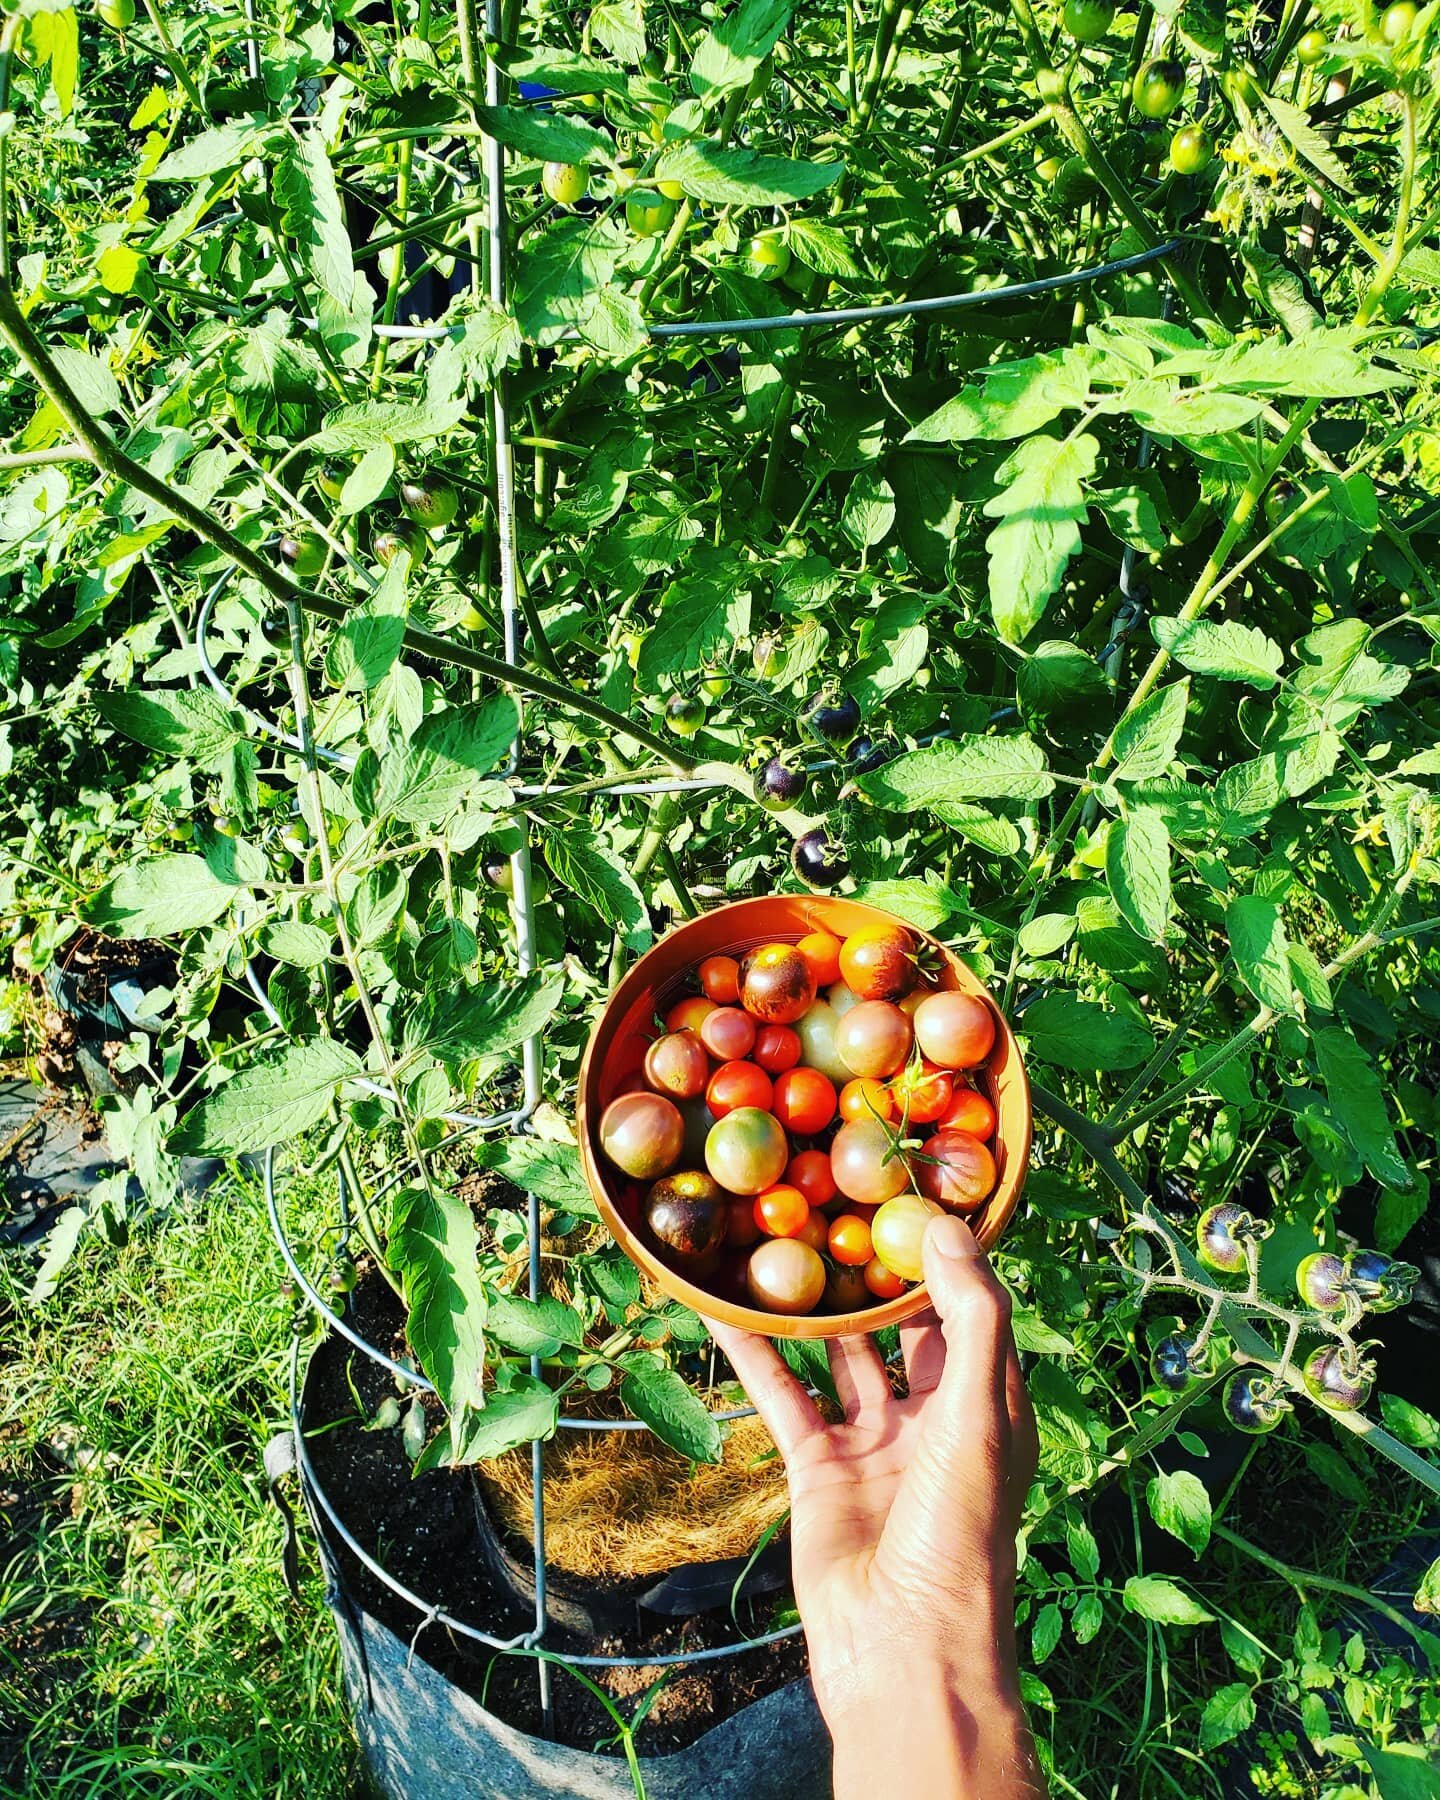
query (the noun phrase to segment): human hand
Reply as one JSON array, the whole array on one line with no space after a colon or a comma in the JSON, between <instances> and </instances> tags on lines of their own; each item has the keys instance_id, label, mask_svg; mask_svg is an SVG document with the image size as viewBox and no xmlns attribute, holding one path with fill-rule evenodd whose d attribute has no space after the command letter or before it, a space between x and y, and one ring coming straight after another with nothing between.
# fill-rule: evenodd
<instances>
[{"instance_id":1,"label":"human hand","mask_svg":"<svg viewBox=\"0 0 1440 1800\"><path fill-rule=\"evenodd\" d=\"M826 1349L845 1420L830 1425L767 1340L714 1321L710 1326L784 1457L789 1481L793 1583L807 1638L816 1697L837 1742L837 1772L857 1715L875 1718L875 1697L893 1695L907 1715L888 1718L889 1782L878 1791L894 1791L896 1732L909 1730L919 1689L928 1682L942 1708L958 1683L968 1715L1005 1715L1006 1728L1025 1737L1016 1688L1013 1612L1016 1531L1038 1453L1035 1427L1009 1328L1009 1299L965 1222L949 1214L930 1222L922 1249L933 1310L900 1329L909 1396L897 1399L871 1337L829 1339ZM1042 1793L1027 1744L1007 1750L1007 1768L1023 1785L991 1785L990 1793Z\"/></svg>"}]
</instances>

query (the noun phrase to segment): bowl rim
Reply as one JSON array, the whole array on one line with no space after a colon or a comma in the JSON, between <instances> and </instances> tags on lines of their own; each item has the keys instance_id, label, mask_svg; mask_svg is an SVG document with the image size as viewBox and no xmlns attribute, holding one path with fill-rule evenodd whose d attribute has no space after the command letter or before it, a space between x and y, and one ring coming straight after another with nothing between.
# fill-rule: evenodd
<instances>
[{"instance_id":1,"label":"bowl rim","mask_svg":"<svg viewBox=\"0 0 1440 1800\"><path fill-rule=\"evenodd\" d=\"M983 1249L989 1249L1000 1237L1015 1212L1027 1176L1032 1136L1032 1107L1028 1074L1012 1027L988 989L955 952L924 929L868 902L840 895L782 894L729 901L675 925L634 963L608 997L590 1033L580 1067L575 1122L583 1172L604 1224L628 1257L668 1295L701 1315L763 1336L820 1339L865 1334L906 1322L929 1309L928 1291L923 1280L897 1298L857 1312L795 1315L773 1314L733 1302L696 1285L652 1252L612 1199L603 1178L598 1147L598 1091L602 1052L610 1050L607 1031L647 988L658 993L672 980L676 945L699 928L712 936L717 918L734 921L733 938L796 942L807 930L827 930L842 937L853 935L854 923L838 934L825 921L826 910L842 906L848 915L865 914L876 924L899 924L940 956L959 988L985 998L996 1016L996 1046L987 1062L1000 1120L1019 1109L1019 1129L1004 1136L1004 1162L995 1190L969 1220ZM772 930L762 922L780 902L815 907L815 920L798 932L788 922ZM703 954L726 954L720 946L709 946ZM744 930L746 919L755 921L756 930Z\"/></svg>"}]
</instances>

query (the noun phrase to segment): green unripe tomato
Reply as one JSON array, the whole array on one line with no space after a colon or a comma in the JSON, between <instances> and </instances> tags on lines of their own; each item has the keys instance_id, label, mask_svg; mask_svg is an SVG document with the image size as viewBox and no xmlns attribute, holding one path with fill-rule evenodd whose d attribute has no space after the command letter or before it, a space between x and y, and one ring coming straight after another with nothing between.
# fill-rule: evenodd
<instances>
[{"instance_id":1,"label":"green unripe tomato","mask_svg":"<svg viewBox=\"0 0 1440 1800\"><path fill-rule=\"evenodd\" d=\"M1418 7L1410 0L1396 0L1385 11L1380 20L1380 33L1384 42L1393 47L1403 43L1413 29L1418 13Z\"/></svg>"},{"instance_id":2,"label":"green unripe tomato","mask_svg":"<svg viewBox=\"0 0 1440 1800\"><path fill-rule=\"evenodd\" d=\"M333 501L339 501L348 474L347 470L337 464L325 463L320 466L314 475L316 485L327 498Z\"/></svg>"},{"instance_id":3,"label":"green unripe tomato","mask_svg":"<svg viewBox=\"0 0 1440 1800\"><path fill-rule=\"evenodd\" d=\"M213 817L213 829L218 835L232 839L239 836L239 826L237 821L229 814L222 812Z\"/></svg>"},{"instance_id":4,"label":"green unripe tomato","mask_svg":"<svg viewBox=\"0 0 1440 1800\"><path fill-rule=\"evenodd\" d=\"M769 678L778 674L784 662L784 651L779 641L774 636L767 634L755 641L752 652L752 662L756 676Z\"/></svg>"},{"instance_id":5,"label":"green unripe tomato","mask_svg":"<svg viewBox=\"0 0 1440 1800\"><path fill-rule=\"evenodd\" d=\"M409 518L422 528L435 529L448 525L456 516L459 502L455 489L443 481L427 480L401 483L401 501Z\"/></svg>"},{"instance_id":6,"label":"green unripe tomato","mask_svg":"<svg viewBox=\"0 0 1440 1800\"><path fill-rule=\"evenodd\" d=\"M1136 74L1132 88L1132 99L1137 111L1144 117L1157 120L1168 119L1180 105L1185 93L1185 70L1177 60L1158 57L1146 63Z\"/></svg>"},{"instance_id":7,"label":"green unripe tomato","mask_svg":"<svg viewBox=\"0 0 1440 1800\"><path fill-rule=\"evenodd\" d=\"M1075 211L1100 194L1100 184L1082 157L1076 155L1068 158L1063 162L1054 183L1053 196L1056 204L1064 211Z\"/></svg>"},{"instance_id":8,"label":"green unripe tomato","mask_svg":"<svg viewBox=\"0 0 1440 1800\"><path fill-rule=\"evenodd\" d=\"M169 833L172 839L183 842L193 839L195 828L193 820L187 819L181 819L173 822L169 828Z\"/></svg>"},{"instance_id":9,"label":"green unripe tomato","mask_svg":"<svg viewBox=\"0 0 1440 1800\"><path fill-rule=\"evenodd\" d=\"M636 190L627 199L625 208L627 224L635 235L641 237L652 237L667 229L675 214L675 204L652 190Z\"/></svg>"},{"instance_id":10,"label":"green unripe tomato","mask_svg":"<svg viewBox=\"0 0 1440 1800\"><path fill-rule=\"evenodd\" d=\"M1036 177L1047 187L1053 187L1058 180L1064 164L1060 157L1050 154L1038 160L1035 167Z\"/></svg>"},{"instance_id":11,"label":"green unripe tomato","mask_svg":"<svg viewBox=\"0 0 1440 1800\"><path fill-rule=\"evenodd\" d=\"M420 546L418 538L413 529L404 525L378 533L373 540L372 546L375 557L385 566L389 566L402 551L408 553L412 562L418 558Z\"/></svg>"},{"instance_id":12,"label":"green unripe tomato","mask_svg":"<svg viewBox=\"0 0 1440 1800\"><path fill-rule=\"evenodd\" d=\"M1066 0L1063 15L1064 29L1071 38L1082 44L1092 44L1100 41L1108 33L1114 17L1114 6L1107 0Z\"/></svg>"},{"instance_id":13,"label":"green unripe tomato","mask_svg":"<svg viewBox=\"0 0 1440 1800\"><path fill-rule=\"evenodd\" d=\"M1187 126L1173 134L1169 147L1169 159L1173 168L1182 175L1191 176L1201 173L1212 160L1213 148L1209 135L1199 126Z\"/></svg>"},{"instance_id":14,"label":"green unripe tomato","mask_svg":"<svg viewBox=\"0 0 1440 1800\"><path fill-rule=\"evenodd\" d=\"M791 261L791 254L788 248L778 236L768 233L755 236L749 241L745 251L746 272L761 279L771 280L777 279L785 273Z\"/></svg>"},{"instance_id":15,"label":"green unripe tomato","mask_svg":"<svg viewBox=\"0 0 1440 1800\"><path fill-rule=\"evenodd\" d=\"M1303 67L1311 67L1319 63L1326 55L1329 47L1326 34L1317 27L1306 31L1299 41L1296 48L1297 59Z\"/></svg>"},{"instance_id":16,"label":"green unripe tomato","mask_svg":"<svg viewBox=\"0 0 1440 1800\"><path fill-rule=\"evenodd\" d=\"M699 730L705 719L705 710L702 700L692 695L675 694L668 702L665 709L665 720L670 729L680 736L690 738Z\"/></svg>"},{"instance_id":17,"label":"green unripe tomato","mask_svg":"<svg viewBox=\"0 0 1440 1800\"><path fill-rule=\"evenodd\" d=\"M726 694L730 685L730 674L726 671L716 671L702 676L699 685L703 694L710 698L720 698Z\"/></svg>"},{"instance_id":18,"label":"green unripe tomato","mask_svg":"<svg viewBox=\"0 0 1440 1800\"><path fill-rule=\"evenodd\" d=\"M111 29L120 32L127 30L134 21L136 10L134 0L97 0L96 13L102 23Z\"/></svg>"},{"instance_id":19,"label":"green unripe tomato","mask_svg":"<svg viewBox=\"0 0 1440 1800\"><path fill-rule=\"evenodd\" d=\"M301 528L281 539L280 546L281 554L289 562L297 578L308 579L318 575L326 561L326 546L323 539L313 530Z\"/></svg>"},{"instance_id":20,"label":"green unripe tomato","mask_svg":"<svg viewBox=\"0 0 1440 1800\"><path fill-rule=\"evenodd\" d=\"M460 627L464 630L472 633L481 631L486 626L486 620L482 612L472 604L466 608L459 621Z\"/></svg>"},{"instance_id":21,"label":"green unripe tomato","mask_svg":"<svg viewBox=\"0 0 1440 1800\"><path fill-rule=\"evenodd\" d=\"M1282 479L1271 484L1264 497L1263 510L1266 522L1273 527L1290 512L1300 497L1300 490L1293 481Z\"/></svg>"},{"instance_id":22,"label":"green unripe tomato","mask_svg":"<svg viewBox=\"0 0 1440 1800\"><path fill-rule=\"evenodd\" d=\"M545 164L542 175L542 187L548 198L558 205L569 207L573 206L586 197L588 190L588 174L581 165L552 161Z\"/></svg>"},{"instance_id":23,"label":"green unripe tomato","mask_svg":"<svg viewBox=\"0 0 1440 1800\"><path fill-rule=\"evenodd\" d=\"M660 195L669 200L677 202L684 198L685 189L680 182L671 180L662 180L655 183L656 188Z\"/></svg>"},{"instance_id":24,"label":"green unripe tomato","mask_svg":"<svg viewBox=\"0 0 1440 1800\"><path fill-rule=\"evenodd\" d=\"M358 1272L354 1259L348 1253L338 1252L332 1264L328 1276L328 1286L332 1292L344 1294L352 1292L357 1284Z\"/></svg>"}]
</instances>

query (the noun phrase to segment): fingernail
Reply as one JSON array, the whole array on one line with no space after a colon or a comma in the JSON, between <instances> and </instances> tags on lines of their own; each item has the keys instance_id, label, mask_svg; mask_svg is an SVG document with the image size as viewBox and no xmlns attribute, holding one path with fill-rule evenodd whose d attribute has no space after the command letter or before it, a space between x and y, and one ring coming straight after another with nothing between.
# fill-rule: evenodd
<instances>
[{"instance_id":1,"label":"fingernail","mask_svg":"<svg viewBox=\"0 0 1440 1800\"><path fill-rule=\"evenodd\" d=\"M926 1240L939 1255L955 1259L972 1258L980 1254L980 1246L968 1224L958 1216L947 1214L932 1220L926 1229Z\"/></svg>"}]
</instances>

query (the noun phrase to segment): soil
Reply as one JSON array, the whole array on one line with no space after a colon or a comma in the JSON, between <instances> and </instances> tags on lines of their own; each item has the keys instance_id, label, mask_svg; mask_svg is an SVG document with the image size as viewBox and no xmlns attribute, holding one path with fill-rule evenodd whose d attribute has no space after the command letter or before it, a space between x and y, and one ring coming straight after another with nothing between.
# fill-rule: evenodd
<instances>
[{"instance_id":1,"label":"soil","mask_svg":"<svg viewBox=\"0 0 1440 1800\"><path fill-rule=\"evenodd\" d=\"M357 1422L353 1385L370 1417L396 1386L386 1370L336 1337L318 1348L305 1388L306 1449L322 1489L352 1534L387 1571L414 1593L475 1627L503 1636L526 1631L534 1617L493 1584L481 1552L473 1481L468 1471L437 1470L414 1479L398 1430L364 1431ZM660 1755L687 1747L719 1720L808 1672L803 1640L797 1638L693 1666L585 1669L628 1718L657 1679L666 1678L637 1739L641 1755ZM535 1658L494 1653L434 1623L422 1632L416 1653L513 1727L541 1733ZM684 1620L638 1613L633 1633L587 1638L551 1627L545 1646L556 1654L665 1655L735 1642L736 1628L727 1609ZM620 1754L613 1721L600 1702L564 1670L553 1665L553 1739L572 1747ZM405 1353L401 1308L382 1280L371 1274L350 1297L349 1322L369 1341L397 1356ZM346 1587L356 1600L409 1645L421 1616L374 1578L348 1550L335 1546ZM786 1595L740 1606L741 1629L759 1635L794 1616ZM440 1421L439 1405L427 1396L430 1428Z\"/></svg>"},{"instance_id":2,"label":"soil","mask_svg":"<svg viewBox=\"0 0 1440 1800\"><path fill-rule=\"evenodd\" d=\"M82 1045L87 1046L109 1066L128 1035L128 1029L112 1039L102 1019L109 1004L112 981L142 972L148 986L172 985L175 975L175 953L165 944L146 940L109 939L82 928L57 953L51 978L61 982L63 999L53 991L49 980L15 968L16 979L27 979L34 993L36 1021L44 1036L35 1053L35 1065L48 1084L61 1087L73 1086L85 1073L78 1056ZM138 1074L119 1075L111 1071L116 1086L128 1093L138 1085Z\"/></svg>"}]
</instances>

